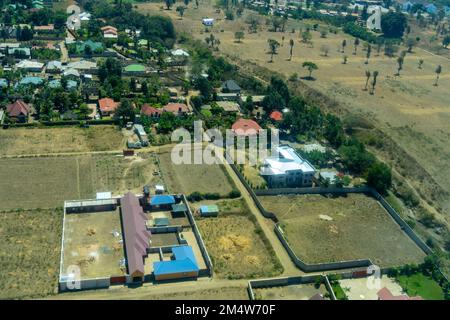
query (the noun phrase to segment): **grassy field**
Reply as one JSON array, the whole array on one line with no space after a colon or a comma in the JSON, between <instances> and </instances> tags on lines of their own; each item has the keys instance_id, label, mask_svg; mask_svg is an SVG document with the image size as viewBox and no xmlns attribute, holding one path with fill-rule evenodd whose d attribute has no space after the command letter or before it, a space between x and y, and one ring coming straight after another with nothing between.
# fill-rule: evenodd
<instances>
[{"instance_id":1,"label":"grassy field","mask_svg":"<svg viewBox=\"0 0 450 320\"><path fill-rule=\"evenodd\" d=\"M36 210L34 211L6 212L0 212L0 299L31 298L54 294L57 288L59 267L62 221L62 210Z\"/></svg>"},{"instance_id":2,"label":"grassy field","mask_svg":"<svg viewBox=\"0 0 450 320\"><path fill-rule=\"evenodd\" d=\"M199 9L188 8L181 20L175 10L159 10L162 3L146 3L138 4L139 10L144 13L168 15L172 18L177 29L203 41L209 34L205 33L200 18L209 17L217 19L211 33L221 41L218 54L225 55L240 66L243 71L261 78L276 72L288 77L296 72L301 78L309 74L302 66L302 62L309 61L316 63L319 69L312 74L316 81L301 80L301 84L325 94L330 100L334 111L336 103L353 114L369 120L396 142L405 153L402 162L395 158L385 157L394 166L406 176L413 187L420 190L423 198L433 202L442 211L434 213L440 218L449 219L450 207L449 194L443 191L450 190L450 168L448 164L450 153L448 141L450 134L450 110L448 101L450 100L450 75L446 70L450 70L450 61L446 57L438 56L419 48L415 48L406 56L400 76L395 76L397 69L396 57L388 57L373 48L369 63L365 65L366 57L362 42L353 56L353 46L354 38L340 31L336 34L329 32L324 39L319 32L323 30L329 31L329 27L323 25L319 26L318 31L311 31L313 46L302 44L299 30L314 25L315 21L301 20L289 20L285 33L268 31L270 26L265 24L266 17L261 16L259 31L252 34L248 33L248 26L245 22L246 16L254 12L246 10L241 18L230 21L224 19L224 12L216 13L210 1L202 1ZM366 70L380 72L374 96L364 90ZM269 63L268 39L274 39L281 43L273 63ZM436 75L435 70L439 64L444 70L440 77L440 86L433 86ZM236 31L244 31L245 35L241 43L236 43L234 36ZM291 37L294 41L293 56L292 60L288 62L290 46L288 44ZM340 47L344 38L347 42L346 52L341 53ZM398 150L397 146L386 151L395 155ZM263 74L258 74L259 66L269 70ZM422 69L417 68L419 59L424 59ZM344 55L348 55L348 64L342 64ZM326 57L322 52L325 46L329 52ZM300 86L298 91L305 91ZM281 37L285 37L284 45ZM404 46L399 50L407 50Z\"/></svg>"},{"instance_id":3,"label":"grassy field","mask_svg":"<svg viewBox=\"0 0 450 320\"><path fill-rule=\"evenodd\" d=\"M119 261L124 258L123 244L119 243L121 231L119 210L114 211L78 214L72 214L66 215L64 241L64 245L63 270L66 270L69 266L74 265L79 266L82 279L87 279L100 277L119 276L124 275L124 270L120 269ZM118 232L119 236L114 236L112 232Z\"/></svg>"},{"instance_id":4,"label":"grassy field","mask_svg":"<svg viewBox=\"0 0 450 320\"><path fill-rule=\"evenodd\" d=\"M307 263L319 263L369 258L374 263L382 267L402 265L406 263L420 263L426 255L404 234L400 228L375 199L362 194L349 194L344 197L329 198L319 195L285 196L270 196L260 197L261 202L267 210L275 213L279 219L288 241L299 258L303 259Z\"/></svg>"},{"instance_id":5,"label":"grassy field","mask_svg":"<svg viewBox=\"0 0 450 320\"><path fill-rule=\"evenodd\" d=\"M124 138L120 130L113 126L92 126L85 129L74 127L42 128L14 128L6 130L0 130L0 155L19 155L42 154L54 153L77 152L102 151L111 150L121 150L125 142Z\"/></svg>"},{"instance_id":6,"label":"grassy field","mask_svg":"<svg viewBox=\"0 0 450 320\"><path fill-rule=\"evenodd\" d=\"M188 164L176 165L171 161L171 152L165 152L160 154L159 155L159 165L163 179L169 192L176 193L183 193L187 195L195 191L203 193L218 193L222 195L225 195L232 191L234 186L231 180L226 174L222 165L210 165Z\"/></svg>"},{"instance_id":7,"label":"grassy field","mask_svg":"<svg viewBox=\"0 0 450 320\"><path fill-rule=\"evenodd\" d=\"M19 208L39 208L62 207L64 200L85 199L95 197L96 192L111 191L115 194L121 194L127 190L140 191L143 185L152 182L159 182L158 176L152 175L156 167L155 161L151 155L147 155L143 158L126 159L120 156L102 156L53 157L22 158L0 159L0 210Z\"/></svg>"},{"instance_id":8,"label":"grassy field","mask_svg":"<svg viewBox=\"0 0 450 320\"><path fill-rule=\"evenodd\" d=\"M235 279L246 278L269 277L278 275L282 272L280 264L276 258L272 248L257 225L255 219L250 213L242 199L237 200L228 200L217 202L220 212L218 218L197 218L197 223L208 251L211 257L215 273L218 277L223 278Z\"/></svg>"},{"instance_id":9,"label":"grassy field","mask_svg":"<svg viewBox=\"0 0 450 320\"><path fill-rule=\"evenodd\" d=\"M427 300L444 300L444 294L442 288L432 279L420 273L417 273L411 276L402 275L397 277L397 280L402 288L404 289L409 296L420 296Z\"/></svg>"}]
</instances>

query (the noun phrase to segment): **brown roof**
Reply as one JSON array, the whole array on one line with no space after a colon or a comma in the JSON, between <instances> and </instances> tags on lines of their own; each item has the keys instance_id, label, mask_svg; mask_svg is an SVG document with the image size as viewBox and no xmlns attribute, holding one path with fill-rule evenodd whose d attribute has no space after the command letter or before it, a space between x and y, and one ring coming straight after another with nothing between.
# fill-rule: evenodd
<instances>
[{"instance_id":1,"label":"brown roof","mask_svg":"<svg viewBox=\"0 0 450 320\"><path fill-rule=\"evenodd\" d=\"M101 29L103 32L104 33L110 33L117 34L118 31L117 28L116 28L112 26L106 26L101 28Z\"/></svg>"},{"instance_id":2,"label":"brown roof","mask_svg":"<svg viewBox=\"0 0 450 320\"><path fill-rule=\"evenodd\" d=\"M49 31L54 30L54 24L50 24L48 25L34 26L34 30L45 31Z\"/></svg>"},{"instance_id":3,"label":"brown roof","mask_svg":"<svg viewBox=\"0 0 450 320\"><path fill-rule=\"evenodd\" d=\"M10 117L16 117L22 115L28 116L26 115L28 115L30 111L30 107L22 100L17 100L12 104L7 105L7 112Z\"/></svg>"},{"instance_id":4,"label":"brown roof","mask_svg":"<svg viewBox=\"0 0 450 320\"><path fill-rule=\"evenodd\" d=\"M109 98L103 98L98 101L99 103L100 110L103 112L110 112L115 111L118 107L119 103L115 102L113 99Z\"/></svg>"},{"instance_id":5,"label":"brown roof","mask_svg":"<svg viewBox=\"0 0 450 320\"><path fill-rule=\"evenodd\" d=\"M151 106L147 104L144 104L141 108L141 113L145 115L150 116L160 115L163 111L161 108L156 108Z\"/></svg>"},{"instance_id":6,"label":"brown roof","mask_svg":"<svg viewBox=\"0 0 450 320\"><path fill-rule=\"evenodd\" d=\"M147 249L149 246L149 241L152 234L146 228L146 222L147 218L139 202L139 200L133 193L129 192L121 198L121 211L126 257L129 275L134 275L136 272L142 275L144 274L144 258L147 254Z\"/></svg>"},{"instance_id":7,"label":"brown roof","mask_svg":"<svg viewBox=\"0 0 450 320\"><path fill-rule=\"evenodd\" d=\"M165 106L164 106L163 110L166 112L170 112L176 114L183 113L187 113L191 112L191 108L186 105L187 104L179 103L170 103Z\"/></svg>"},{"instance_id":8,"label":"brown roof","mask_svg":"<svg viewBox=\"0 0 450 320\"><path fill-rule=\"evenodd\" d=\"M380 290L377 293L379 300L423 300L423 298L419 296L411 297L405 294L404 295L394 296L388 288L385 287Z\"/></svg>"},{"instance_id":9,"label":"brown roof","mask_svg":"<svg viewBox=\"0 0 450 320\"><path fill-rule=\"evenodd\" d=\"M240 118L232 126L232 130L233 130L235 134L243 136L256 135L262 128L253 120Z\"/></svg>"},{"instance_id":10,"label":"brown roof","mask_svg":"<svg viewBox=\"0 0 450 320\"><path fill-rule=\"evenodd\" d=\"M283 114L279 111L276 110L272 112L269 117L273 120L276 121L281 121L283 118Z\"/></svg>"}]
</instances>

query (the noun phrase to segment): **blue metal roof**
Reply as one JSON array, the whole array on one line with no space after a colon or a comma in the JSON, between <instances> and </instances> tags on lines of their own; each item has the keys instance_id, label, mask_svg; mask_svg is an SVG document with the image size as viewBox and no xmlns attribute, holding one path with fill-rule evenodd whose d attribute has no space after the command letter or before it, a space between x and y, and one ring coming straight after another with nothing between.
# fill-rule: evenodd
<instances>
[{"instance_id":1,"label":"blue metal roof","mask_svg":"<svg viewBox=\"0 0 450 320\"><path fill-rule=\"evenodd\" d=\"M175 199L173 196L169 195L154 195L156 196L152 196L150 200L150 205L164 205L175 204Z\"/></svg>"},{"instance_id":2,"label":"blue metal roof","mask_svg":"<svg viewBox=\"0 0 450 320\"><path fill-rule=\"evenodd\" d=\"M217 205L203 205L200 207L200 211L203 213L208 213L215 212L213 213L219 212L219 209Z\"/></svg>"},{"instance_id":3,"label":"blue metal roof","mask_svg":"<svg viewBox=\"0 0 450 320\"><path fill-rule=\"evenodd\" d=\"M156 218L154 222L155 226L168 226L169 224L169 219L167 218Z\"/></svg>"},{"instance_id":4,"label":"blue metal roof","mask_svg":"<svg viewBox=\"0 0 450 320\"><path fill-rule=\"evenodd\" d=\"M21 85L30 85L28 84L38 85L43 83L43 79L38 77L33 77L30 76L22 78L20 82L18 83Z\"/></svg>"},{"instance_id":5,"label":"blue metal roof","mask_svg":"<svg viewBox=\"0 0 450 320\"><path fill-rule=\"evenodd\" d=\"M193 250L191 246L180 246L172 248L172 252L176 260L168 261L161 261L153 263L154 274L155 276L167 274L180 273L184 273L197 271L198 273L199 269Z\"/></svg>"}]
</instances>

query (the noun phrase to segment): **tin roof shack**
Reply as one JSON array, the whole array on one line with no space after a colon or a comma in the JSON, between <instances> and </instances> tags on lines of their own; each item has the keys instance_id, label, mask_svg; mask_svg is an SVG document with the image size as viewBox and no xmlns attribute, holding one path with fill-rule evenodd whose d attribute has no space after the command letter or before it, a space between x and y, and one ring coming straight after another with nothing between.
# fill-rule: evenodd
<instances>
[{"instance_id":1,"label":"tin roof shack","mask_svg":"<svg viewBox=\"0 0 450 320\"><path fill-rule=\"evenodd\" d=\"M147 255L147 250L150 244L151 233L147 230L146 225L147 216L145 214L139 202L139 199L133 194L129 192L121 198L121 210L122 226L124 237L125 252L129 277L128 282L142 282L144 279L145 268L144 270L144 260Z\"/></svg>"},{"instance_id":2,"label":"tin roof shack","mask_svg":"<svg viewBox=\"0 0 450 320\"><path fill-rule=\"evenodd\" d=\"M152 210L170 210L172 206L176 203L176 200L174 196L170 195L155 195L151 197L149 202L151 211Z\"/></svg>"},{"instance_id":3,"label":"tin roof shack","mask_svg":"<svg viewBox=\"0 0 450 320\"><path fill-rule=\"evenodd\" d=\"M145 131L143 126L139 124L134 124L134 132L136 133L140 140L142 146L145 147L149 145L149 142L147 134Z\"/></svg>"},{"instance_id":4,"label":"tin roof shack","mask_svg":"<svg viewBox=\"0 0 450 320\"><path fill-rule=\"evenodd\" d=\"M172 256L170 261L158 261L153 263L155 281L170 280L184 278L197 278L200 270L192 248L191 246L179 246L172 248Z\"/></svg>"},{"instance_id":5,"label":"tin roof shack","mask_svg":"<svg viewBox=\"0 0 450 320\"><path fill-rule=\"evenodd\" d=\"M217 217L219 213L219 209L217 205L202 205L199 210L201 217Z\"/></svg>"},{"instance_id":6,"label":"tin roof shack","mask_svg":"<svg viewBox=\"0 0 450 320\"><path fill-rule=\"evenodd\" d=\"M183 203L178 203L180 204L176 204L172 205L172 211L171 209L172 217L175 218L180 217L184 217L186 216L187 208L185 204Z\"/></svg>"}]
</instances>

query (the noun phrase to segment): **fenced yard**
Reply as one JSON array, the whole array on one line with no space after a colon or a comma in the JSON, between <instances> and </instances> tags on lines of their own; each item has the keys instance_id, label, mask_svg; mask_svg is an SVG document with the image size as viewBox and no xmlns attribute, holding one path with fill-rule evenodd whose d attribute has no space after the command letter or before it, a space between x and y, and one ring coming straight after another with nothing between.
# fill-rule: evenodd
<instances>
[{"instance_id":1,"label":"fenced yard","mask_svg":"<svg viewBox=\"0 0 450 320\"><path fill-rule=\"evenodd\" d=\"M59 269L62 222L62 209L54 210L44 210L0 212L0 299L35 298L55 294L57 289Z\"/></svg>"},{"instance_id":2,"label":"fenced yard","mask_svg":"<svg viewBox=\"0 0 450 320\"><path fill-rule=\"evenodd\" d=\"M259 197L265 209L276 214L279 220L285 237L297 256L306 263L318 263L335 262L348 260L369 259L380 267L397 266L409 263L421 263L425 255L401 229L378 202L371 197L361 194L349 194L345 196L327 197L320 195L305 195L265 196Z\"/></svg>"},{"instance_id":3,"label":"fenced yard","mask_svg":"<svg viewBox=\"0 0 450 320\"><path fill-rule=\"evenodd\" d=\"M282 267L280 263L277 259L270 244L257 224L255 219L250 213L243 200L228 200L217 202L220 212L218 217L214 218L196 218L197 224L211 258L215 273L218 277L231 279L246 278L269 277L279 275L282 271Z\"/></svg>"}]
</instances>

